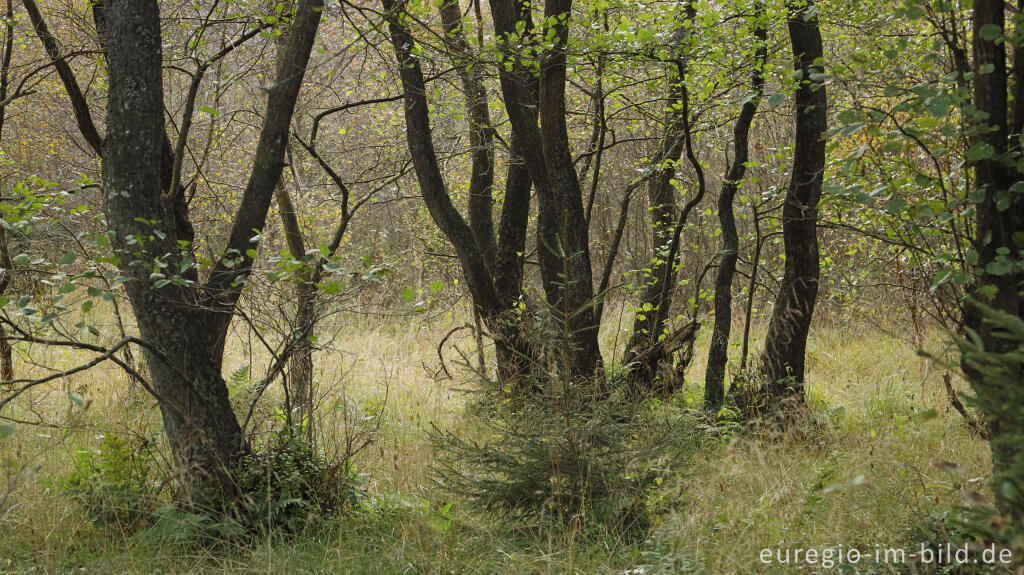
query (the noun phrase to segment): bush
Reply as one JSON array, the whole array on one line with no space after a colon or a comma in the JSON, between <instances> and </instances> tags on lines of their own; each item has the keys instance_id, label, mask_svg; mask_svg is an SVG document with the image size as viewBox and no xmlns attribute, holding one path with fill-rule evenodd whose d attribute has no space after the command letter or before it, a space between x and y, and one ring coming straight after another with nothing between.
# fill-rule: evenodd
<instances>
[{"instance_id":1,"label":"bush","mask_svg":"<svg viewBox=\"0 0 1024 575\"><path fill-rule=\"evenodd\" d=\"M294 535L306 533L321 526L323 522L357 505L362 495L354 468L348 459L336 462L315 450L301 434L286 430L274 437L271 442L237 461L232 471L234 482L233 493L227 494L221 489L212 489L186 505L170 504L154 510L155 524L145 534L145 542L161 545L197 545L209 547L271 535Z\"/></svg>"},{"instance_id":2,"label":"bush","mask_svg":"<svg viewBox=\"0 0 1024 575\"><path fill-rule=\"evenodd\" d=\"M282 530L291 533L300 532L312 524L357 505L362 492L358 486L358 477L350 458L334 461L316 451L302 435L286 430L264 449L245 456L238 462L234 473L239 499L233 506L233 515L245 530L264 533Z\"/></svg>"},{"instance_id":3,"label":"bush","mask_svg":"<svg viewBox=\"0 0 1024 575\"><path fill-rule=\"evenodd\" d=\"M653 404L636 401L629 396L627 378L614 373L599 379L579 379L563 375L546 376L547 370L538 369L512 387L483 378L475 391L481 396L469 413L476 427L472 435L434 429L433 439L440 452L435 468L440 487L488 511L519 519L551 519L558 523L596 523L634 534L649 527L648 496L677 460L669 439L679 433L681 419L656 422ZM561 315L548 309L533 337L532 349L544 350L541 364L559 365L558 357L570 345L559 329Z\"/></svg>"},{"instance_id":4,"label":"bush","mask_svg":"<svg viewBox=\"0 0 1024 575\"><path fill-rule=\"evenodd\" d=\"M993 457L993 473L990 484L996 505L988 505L986 495L976 492L969 495L973 505L930 518L917 528L914 537L916 544L935 549L950 543L954 549L969 548L970 554L967 564L950 563L924 572L958 574L1017 572L1024 568L1024 320L974 303L991 328L994 336L1005 343L1001 350L986 349L977 333L968 332L966 337L952 338L966 372L970 375L975 393L965 398L966 402L980 409L984 416L985 431L989 433ZM992 548L1011 551L1012 563L986 564L982 551Z\"/></svg>"},{"instance_id":5,"label":"bush","mask_svg":"<svg viewBox=\"0 0 1024 575\"><path fill-rule=\"evenodd\" d=\"M159 477L156 454L151 440L145 440L135 447L118 436L108 434L103 437L99 450L81 450L76 454L74 471L63 482L64 491L81 507L88 518L96 524L117 527L123 531L130 531L139 527L147 521L158 504L164 483Z\"/></svg>"}]
</instances>

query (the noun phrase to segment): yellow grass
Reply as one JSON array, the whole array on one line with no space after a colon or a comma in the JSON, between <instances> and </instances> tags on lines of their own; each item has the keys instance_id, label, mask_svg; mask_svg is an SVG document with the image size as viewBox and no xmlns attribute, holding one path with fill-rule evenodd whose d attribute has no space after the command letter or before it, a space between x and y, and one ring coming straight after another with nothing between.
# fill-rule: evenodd
<instances>
[{"instance_id":1,"label":"yellow grass","mask_svg":"<svg viewBox=\"0 0 1024 575\"><path fill-rule=\"evenodd\" d=\"M987 445L967 431L959 414L948 408L939 368L927 364L909 344L865 329L819 328L809 346L809 393L816 420L800 433L777 437L740 436L704 449L693 468L663 486L669 507L647 542L599 541L572 533L522 534L455 502L450 518L437 510L449 499L434 487L429 469L435 451L426 434L432 425L448 429L462 425L466 371L456 368L454 347L474 353L476 343L464 332L453 336L445 350L454 379L431 377L438 369L437 344L453 324L399 320L387 326L371 318L336 318L329 331L337 335L317 357L322 445L335 449L343 443L346 425L371 426L381 419L377 440L355 461L377 513L339 520L331 530L316 537L215 551L152 548L137 536L125 539L90 525L60 489L58 480L71 472L77 450L96 448L102 434L115 433L130 437L155 437L160 429L158 411L142 391L128 392L124 375L110 364L29 392L3 415L31 421L37 417L66 428L18 425L14 435L0 441L0 491L27 466L39 465L38 471L15 486L0 514L0 572L22 572L34 566L39 572L126 572L293 573L297 572L410 573L620 573L648 564L648 572L764 573L789 572L792 567L761 563L757 558L764 547L908 546L915 526L926 524L928 516L963 504L966 494L982 489L990 467ZM72 365L88 355L41 348L21 351L21 372L44 373L28 364ZM262 375L266 357L248 358L248 346L235 339L226 358L225 375L252 361L254 378ZM707 334L703 334L688 376L690 402L700 395ZM259 412L264 429L272 430L280 392L270 389ZM602 335L606 351L624 343L626 323L606 325ZM68 400L71 392L91 402L85 410ZM941 336L933 333L928 346L941 350Z\"/></svg>"}]
</instances>

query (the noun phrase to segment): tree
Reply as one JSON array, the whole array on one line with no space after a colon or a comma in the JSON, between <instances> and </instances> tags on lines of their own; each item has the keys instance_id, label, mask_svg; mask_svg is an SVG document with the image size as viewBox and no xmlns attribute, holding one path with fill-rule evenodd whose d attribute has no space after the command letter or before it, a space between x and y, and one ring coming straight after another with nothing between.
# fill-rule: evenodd
<instances>
[{"instance_id":1,"label":"tree","mask_svg":"<svg viewBox=\"0 0 1024 575\"><path fill-rule=\"evenodd\" d=\"M522 259L529 208L530 182L519 169L510 167L501 227L500 245L491 250L494 235L489 197L493 171L493 152L484 147L475 147L473 161L473 177L470 185L471 223L467 223L453 203L434 148L423 74L418 58L413 55L414 42L408 23L410 19L404 2L381 0L399 67L405 105L406 136L423 199L433 220L455 249L476 310L492 331L496 341L499 375L503 380L511 381L529 369L532 353L522 335L513 307L519 296L522 278ZM483 146L489 138L481 132L490 129L485 99L481 97L479 81L467 68L472 62L457 62L464 84L469 112L471 139ZM458 39L462 34L449 6L444 5L448 44L468 58L468 47ZM488 254L496 251L494 266L488 265Z\"/></svg>"},{"instance_id":2,"label":"tree","mask_svg":"<svg viewBox=\"0 0 1024 575\"><path fill-rule=\"evenodd\" d=\"M275 82L268 89L267 111L248 184L234 219L228 244L205 284L200 284L190 252L192 239L187 215L167 209L181 189L167 189L165 142L160 14L156 0L114 0L105 6L108 53L109 92L107 110L107 133L102 146L105 211L121 273L129 279L126 287L135 315L164 425L187 496L210 482L229 489L229 467L246 446L231 406L221 369L227 330L253 260L251 246L262 229L282 170L291 118L320 20L321 1L305 0L298 2L289 41L278 62ZM168 280L160 270L174 274L175 281Z\"/></svg>"},{"instance_id":3,"label":"tree","mask_svg":"<svg viewBox=\"0 0 1024 575\"><path fill-rule=\"evenodd\" d=\"M703 168L694 153L691 105L687 76L693 41L692 34L696 9L691 1L684 5L670 43L669 80L663 135L652 159L652 174L648 186L648 197L652 215L651 237L653 250L650 278L643 288L634 321L632 335L625 350L625 360L632 366L630 370L634 386L641 390L661 387L663 391L675 391L662 384L664 366L670 363L674 349L686 333L669 334L667 322L672 304L672 295L675 288L682 231L693 209L702 201L706 191ZM677 208L674 183L678 165L684 153L698 178L697 192L681 209Z\"/></svg>"},{"instance_id":4,"label":"tree","mask_svg":"<svg viewBox=\"0 0 1024 575\"><path fill-rule=\"evenodd\" d=\"M799 83L795 96L795 142L791 178L782 215L783 237L785 249L785 272L769 324L761 358L764 381L761 393L771 401L791 400L801 404L804 399L805 354L807 338L817 298L820 270L817 222L826 157L826 133L828 121L828 99L825 85L821 81L823 74L823 43L818 23L816 6L812 0L806 3L790 0L787 26L793 50L795 76Z\"/></svg>"},{"instance_id":5,"label":"tree","mask_svg":"<svg viewBox=\"0 0 1024 575\"><path fill-rule=\"evenodd\" d=\"M749 133L764 91L764 69L768 56L767 33L763 4L758 2L754 16L754 35L758 42L751 80L751 92L742 107L733 132L733 143L734 155L728 171L723 182L718 202L719 221L722 232L722 250L715 282L714 325L705 374L705 407L714 410L721 406L724 396L724 381L726 370L728 346L732 320L732 286L739 254L739 241L733 208L734 199L746 171L749 154Z\"/></svg>"},{"instance_id":6,"label":"tree","mask_svg":"<svg viewBox=\"0 0 1024 575\"><path fill-rule=\"evenodd\" d=\"M572 12L572 0L547 0L544 4L544 21L537 35L530 11L530 4L521 0L490 0L490 6L502 64L499 69L502 96L511 127L513 140L521 145L524 160L537 193L538 205L537 243L542 282L547 302L553 309L562 310L566 333L571 334L573 351L563 367L580 379L595 376L602 361L598 337L599 318L595 306L588 229L580 184L571 153L566 118L566 99L567 49Z\"/></svg>"},{"instance_id":7,"label":"tree","mask_svg":"<svg viewBox=\"0 0 1024 575\"><path fill-rule=\"evenodd\" d=\"M7 0L5 10L3 14L3 44L0 48L0 142L3 142L3 130L6 118L6 110L10 100L16 94L10 93L10 70L14 47L14 21L13 0ZM3 269L0 273L0 297L6 292L11 280L11 275L14 269L14 265L10 253L7 230L0 226L0 265ZM0 380L8 381L14 379L15 375L13 359L13 351L5 328L0 324Z\"/></svg>"},{"instance_id":8,"label":"tree","mask_svg":"<svg viewBox=\"0 0 1024 575\"><path fill-rule=\"evenodd\" d=\"M1016 318L1024 317L1024 267L1021 263L1024 252L1024 174L1020 170L1020 138L1024 130L1024 85L1019 74L1024 68L1023 51L1020 36L1012 36L1006 32L1006 2L999 0L978 0L974 3L973 24L973 107L977 113L969 115L972 146L967 153L975 172L973 192L978 199L975 216L974 248L978 253L977 264L964 309L964 325L978 336L985 353L1011 353L1019 343L999 335L999 329L989 322L978 303ZM1019 440L1019 422L997 416L1001 413L1019 413L1020 406L1006 408L1005 402L1019 402L1022 396L1019 390L1006 390L1001 381L972 367L970 354L965 351L964 360L967 374L982 406L988 410L994 470L996 477L1021 464L1022 455ZM997 501L1005 507L1021 494L1008 494L997 486ZM1014 84L1010 84L1010 69L1007 64L1007 43L1014 45ZM1015 17L1018 35L1021 28L1022 17L1018 11Z\"/></svg>"}]
</instances>

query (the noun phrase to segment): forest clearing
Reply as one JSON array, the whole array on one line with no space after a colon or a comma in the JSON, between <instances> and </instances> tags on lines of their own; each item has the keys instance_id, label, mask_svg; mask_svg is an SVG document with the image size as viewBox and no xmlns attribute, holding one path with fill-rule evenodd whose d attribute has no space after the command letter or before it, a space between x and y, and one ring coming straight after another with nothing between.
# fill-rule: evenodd
<instances>
[{"instance_id":1,"label":"forest clearing","mask_svg":"<svg viewBox=\"0 0 1024 575\"><path fill-rule=\"evenodd\" d=\"M1024 573L1024 4L992 0L210 0L0 0L0 573L769 574L786 573Z\"/></svg>"}]
</instances>

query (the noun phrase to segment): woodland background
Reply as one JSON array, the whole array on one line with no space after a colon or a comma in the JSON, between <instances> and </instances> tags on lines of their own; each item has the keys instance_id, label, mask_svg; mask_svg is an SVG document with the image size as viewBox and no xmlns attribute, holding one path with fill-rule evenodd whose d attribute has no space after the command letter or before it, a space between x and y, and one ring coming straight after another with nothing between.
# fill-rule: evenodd
<instances>
[{"instance_id":1,"label":"woodland background","mask_svg":"<svg viewBox=\"0 0 1024 575\"><path fill-rule=\"evenodd\" d=\"M0 571L472 573L680 573L815 572L818 567L759 562L761 549L941 545L1012 549L1016 562L983 571L1017 572L1024 557L1024 369L1024 162L1024 11L1013 2L925 0L461 1L3 0L0 95ZM935 565L846 565L846 572L939 572ZM978 572L979 567L951 565L940 572Z\"/></svg>"}]
</instances>

